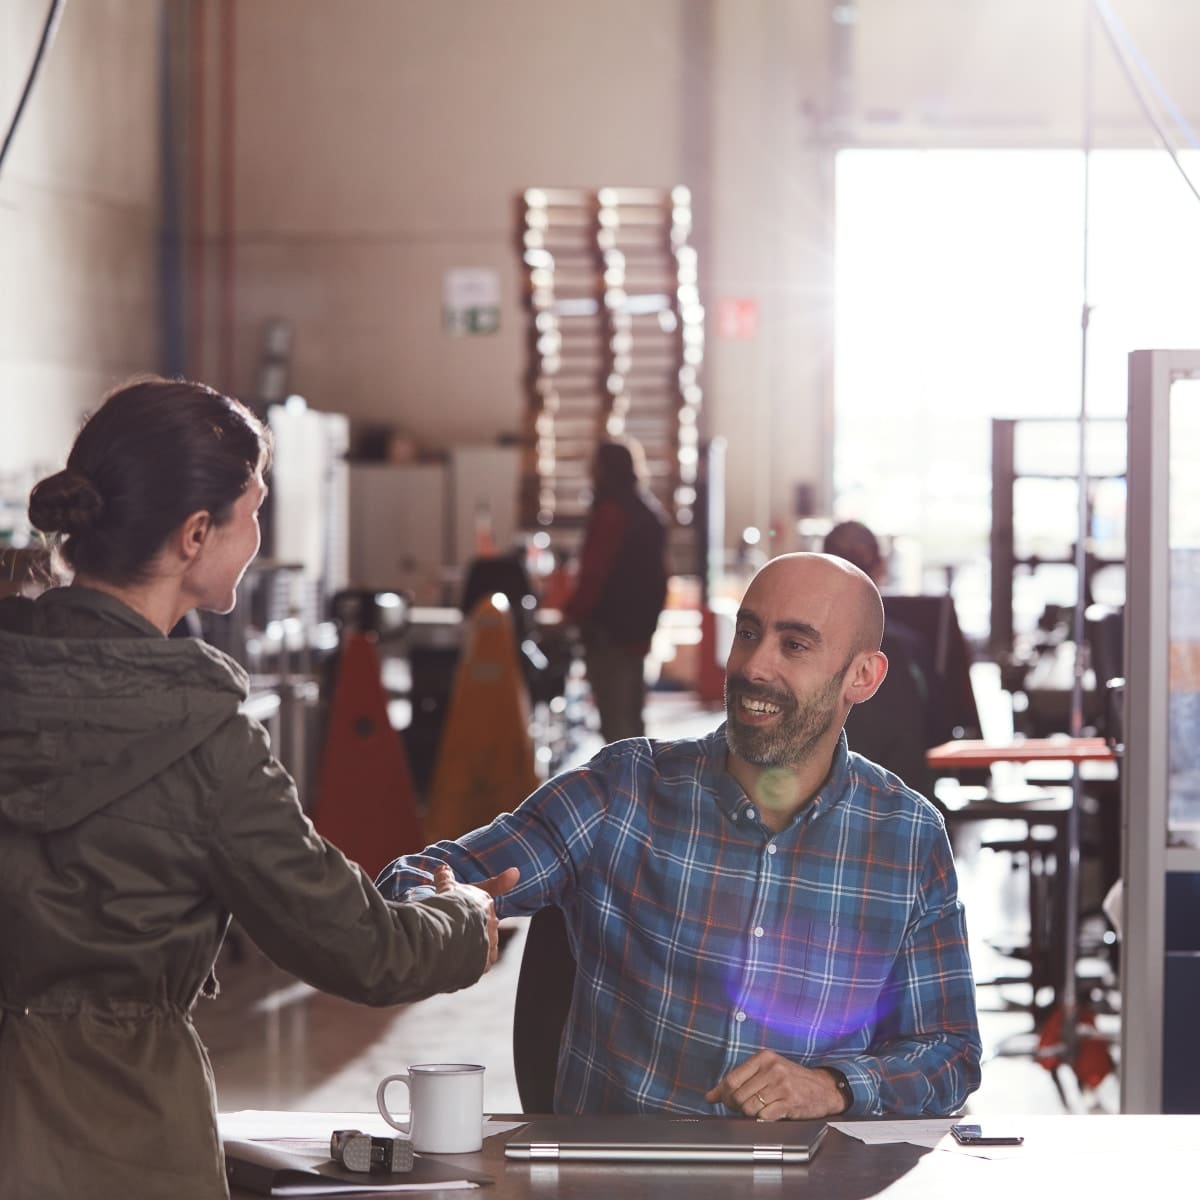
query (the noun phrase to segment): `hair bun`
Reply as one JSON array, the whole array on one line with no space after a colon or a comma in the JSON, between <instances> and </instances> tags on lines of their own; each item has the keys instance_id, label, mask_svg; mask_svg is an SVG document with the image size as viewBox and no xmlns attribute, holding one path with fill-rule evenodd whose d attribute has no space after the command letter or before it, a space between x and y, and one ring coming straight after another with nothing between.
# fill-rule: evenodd
<instances>
[{"instance_id":1,"label":"hair bun","mask_svg":"<svg viewBox=\"0 0 1200 1200\"><path fill-rule=\"evenodd\" d=\"M28 513L31 525L45 533L61 532L70 536L85 533L93 528L104 507L103 499L90 479L75 469L69 467L40 481L31 492Z\"/></svg>"}]
</instances>

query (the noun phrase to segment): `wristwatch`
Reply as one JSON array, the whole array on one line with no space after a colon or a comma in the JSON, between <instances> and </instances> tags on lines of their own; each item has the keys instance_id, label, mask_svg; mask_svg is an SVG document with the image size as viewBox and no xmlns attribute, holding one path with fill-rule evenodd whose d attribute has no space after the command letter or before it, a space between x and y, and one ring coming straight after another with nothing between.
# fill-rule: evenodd
<instances>
[{"instance_id":1,"label":"wristwatch","mask_svg":"<svg viewBox=\"0 0 1200 1200\"><path fill-rule=\"evenodd\" d=\"M843 1112L849 1111L854 1099L852 1088L847 1078L843 1072L836 1068L825 1066L821 1069L831 1076L839 1094L843 1101Z\"/></svg>"}]
</instances>

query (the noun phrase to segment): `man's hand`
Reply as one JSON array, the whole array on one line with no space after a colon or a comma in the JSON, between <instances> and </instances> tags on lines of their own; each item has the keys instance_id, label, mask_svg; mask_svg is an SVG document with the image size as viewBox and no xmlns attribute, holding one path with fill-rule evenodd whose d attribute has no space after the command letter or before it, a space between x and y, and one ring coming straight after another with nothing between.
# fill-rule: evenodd
<instances>
[{"instance_id":1,"label":"man's hand","mask_svg":"<svg viewBox=\"0 0 1200 1200\"><path fill-rule=\"evenodd\" d=\"M521 876L517 867L508 868L498 875L474 885L457 882L449 865L442 864L434 870L434 884L438 894L454 894L464 897L484 910L487 917L488 947L488 960L485 972L497 961L499 945L498 940L498 923L493 898L508 892L515 886Z\"/></svg>"},{"instance_id":2,"label":"man's hand","mask_svg":"<svg viewBox=\"0 0 1200 1200\"><path fill-rule=\"evenodd\" d=\"M709 1103L722 1103L731 1109L765 1121L812 1118L841 1114L845 1104L832 1077L823 1070L804 1067L770 1050L761 1050L732 1069L723 1080L705 1095Z\"/></svg>"}]
</instances>

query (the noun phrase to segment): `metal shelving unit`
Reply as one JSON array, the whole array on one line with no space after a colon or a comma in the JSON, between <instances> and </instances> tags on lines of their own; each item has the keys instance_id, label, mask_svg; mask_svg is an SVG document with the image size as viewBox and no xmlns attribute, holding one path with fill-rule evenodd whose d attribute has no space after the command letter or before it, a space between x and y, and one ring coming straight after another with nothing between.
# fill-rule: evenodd
<instances>
[{"instance_id":1,"label":"metal shelving unit","mask_svg":"<svg viewBox=\"0 0 1200 1200\"><path fill-rule=\"evenodd\" d=\"M1031 418L999 418L992 420L992 523L990 539L991 589L989 652L1000 661L1012 653L1017 632L1014 616L1014 595L1020 574L1036 577L1043 568L1075 567L1074 534L1064 535L1052 549L1035 554L1023 545L1027 531L1019 527L1017 495L1022 486L1056 486L1077 490L1080 472L1031 465L1028 460L1062 461L1064 441L1069 440L1073 450L1078 440L1077 420L1064 417ZM1105 456L1089 453L1088 492L1089 525L1095 525L1096 492L1106 483L1125 479L1124 464L1103 460ZM1123 545L1103 544L1093 535L1087 548L1084 588L1088 591L1096 571L1124 563ZM1094 417L1087 421L1094 447L1097 434L1108 429L1114 437L1122 432L1123 419ZM1046 447L1046 454L1038 456L1036 442L1047 443L1055 426L1069 435ZM1056 505L1061 512L1075 512L1078 503ZM1022 442L1022 438L1034 444L1034 454Z\"/></svg>"},{"instance_id":2,"label":"metal shelving unit","mask_svg":"<svg viewBox=\"0 0 1200 1200\"><path fill-rule=\"evenodd\" d=\"M569 542L581 532L590 506L590 465L597 442L607 436L633 436L644 449L649 486L674 521L677 568L693 569L693 537L681 535L696 525L700 460L700 371L704 352L703 311L699 300L690 190L679 188L528 189L521 200L520 235L531 317L528 431L520 516L525 527L550 529L559 543Z\"/></svg>"}]
</instances>

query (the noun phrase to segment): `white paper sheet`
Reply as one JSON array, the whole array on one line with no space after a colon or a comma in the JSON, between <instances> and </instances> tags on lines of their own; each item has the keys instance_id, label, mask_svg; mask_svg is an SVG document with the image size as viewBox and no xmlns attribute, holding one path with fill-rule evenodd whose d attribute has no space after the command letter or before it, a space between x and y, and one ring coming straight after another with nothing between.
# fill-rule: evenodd
<instances>
[{"instance_id":1,"label":"white paper sheet","mask_svg":"<svg viewBox=\"0 0 1200 1200\"><path fill-rule=\"evenodd\" d=\"M965 1146L958 1143L949 1132L950 1126L958 1121L971 1118L939 1118L924 1120L854 1122L831 1122L833 1127L866 1144L905 1143L971 1157L997 1159L1012 1157L1024 1151L1024 1146ZM1011 1124L1015 1127L1019 1122L1015 1119Z\"/></svg>"}]
</instances>

